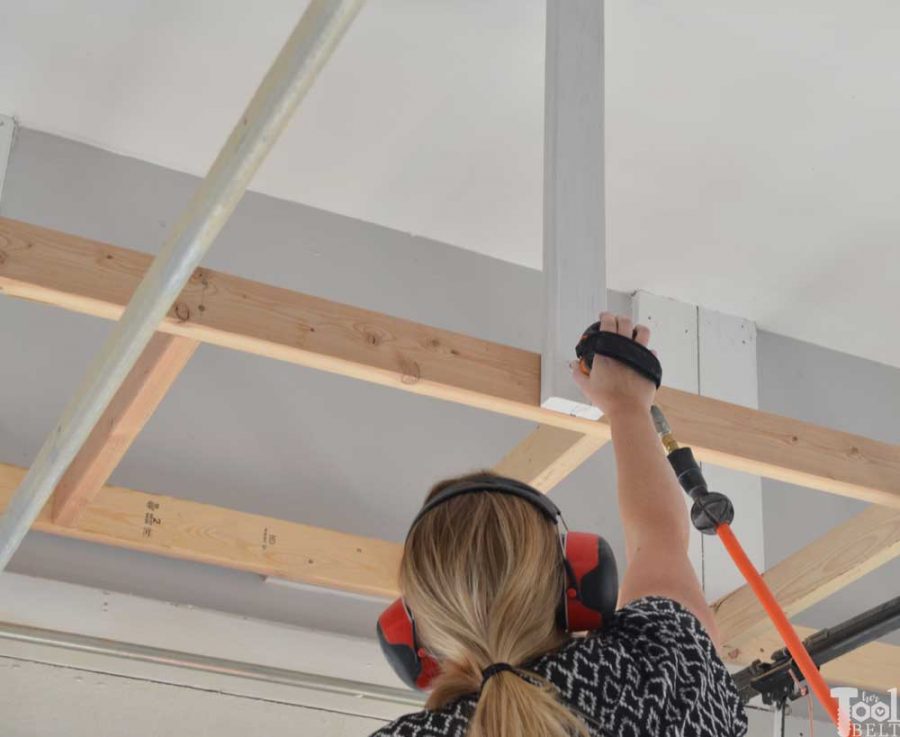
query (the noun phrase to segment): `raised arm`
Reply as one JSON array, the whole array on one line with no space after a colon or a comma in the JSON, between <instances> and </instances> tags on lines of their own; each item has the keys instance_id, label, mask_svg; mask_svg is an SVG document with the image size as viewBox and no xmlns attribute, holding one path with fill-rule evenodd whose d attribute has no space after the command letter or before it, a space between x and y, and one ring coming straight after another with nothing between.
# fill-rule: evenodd
<instances>
[{"instance_id":1,"label":"raised arm","mask_svg":"<svg viewBox=\"0 0 900 737\"><path fill-rule=\"evenodd\" d=\"M701 586L688 557L689 519L682 491L661 447L650 413L656 389L652 383L621 363L599 355L594 357L591 375L587 378L575 365L572 375L587 398L602 410L610 423L617 467L619 508L624 527L628 561L619 596L620 606L647 595L665 596L679 602L698 617L714 641L718 644L718 633L712 612L705 600ZM644 326L633 327L630 317L603 312L600 317L601 329L629 337L646 346L651 332Z\"/></svg>"}]
</instances>

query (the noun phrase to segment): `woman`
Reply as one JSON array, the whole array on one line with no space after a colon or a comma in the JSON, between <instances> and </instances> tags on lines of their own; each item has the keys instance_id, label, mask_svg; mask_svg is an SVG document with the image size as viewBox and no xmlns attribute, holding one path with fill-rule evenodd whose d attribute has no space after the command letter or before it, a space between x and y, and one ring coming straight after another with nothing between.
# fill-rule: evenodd
<instances>
[{"instance_id":1,"label":"woman","mask_svg":"<svg viewBox=\"0 0 900 737\"><path fill-rule=\"evenodd\" d=\"M653 384L622 364L597 355L589 378L574 367L572 375L588 399L601 408L610 423L617 466L619 509L625 531L627 566L619 591L618 610L599 632L573 639L558 626L557 605L565 585L559 536L554 524L533 505L513 495L493 492L461 494L421 515L410 530L401 563L400 588L414 620L418 639L441 667L424 711L407 715L375 733L374 737L540 737L655 736L738 737L746 733L747 721L732 681L716 653L717 629L688 556L689 525L683 494L661 449L649 412L656 391ZM650 330L621 315L602 313L600 327L648 345ZM490 485L491 473L463 477ZM428 499L458 480L439 483Z\"/></svg>"}]
</instances>

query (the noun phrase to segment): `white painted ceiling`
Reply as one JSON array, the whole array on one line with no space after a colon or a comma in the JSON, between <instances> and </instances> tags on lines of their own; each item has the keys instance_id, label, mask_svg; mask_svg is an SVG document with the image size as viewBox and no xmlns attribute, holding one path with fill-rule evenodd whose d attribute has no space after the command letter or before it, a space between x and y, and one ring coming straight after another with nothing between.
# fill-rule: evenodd
<instances>
[{"instance_id":1,"label":"white painted ceiling","mask_svg":"<svg viewBox=\"0 0 900 737\"><path fill-rule=\"evenodd\" d=\"M900 5L886 0L798 0L792 3L637 0L607 3L607 162L609 285L622 291L640 288L754 319L764 328L900 367L900 341L893 340L900 310ZM253 186L259 191L428 237L525 265L540 266L544 0L370 0ZM20 123L191 173L203 173L305 4L279 0L253 4L237 0L35 0L0 4L0 112L17 116Z\"/></svg>"}]
</instances>

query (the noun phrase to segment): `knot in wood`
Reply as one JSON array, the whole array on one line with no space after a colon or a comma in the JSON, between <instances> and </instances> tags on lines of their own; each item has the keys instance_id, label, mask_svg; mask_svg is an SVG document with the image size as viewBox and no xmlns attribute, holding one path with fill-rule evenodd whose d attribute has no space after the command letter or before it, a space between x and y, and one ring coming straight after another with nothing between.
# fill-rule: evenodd
<instances>
[{"instance_id":1,"label":"knot in wood","mask_svg":"<svg viewBox=\"0 0 900 737\"><path fill-rule=\"evenodd\" d=\"M198 283L207 288L209 284L209 272L205 269L201 267L196 268L191 276L190 281L194 283Z\"/></svg>"},{"instance_id":2,"label":"knot in wood","mask_svg":"<svg viewBox=\"0 0 900 737\"><path fill-rule=\"evenodd\" d=\"M415 361L401 358L401 383L408 385L413 385L417 383L421 380L421 370L419 364Z\"/></svg>"},{"instance_id":3,"label":"knot in wood","mask_svg":"<svg viewBox=\"0 0 900 737\"><path fill-rule=\"evenodd\" d=\"M190 309L186 303L182 302L177 302L174 307L174 311L175 315L180 322L185 322L189 320L191 314Z\"/></svg>"}]
</instances>

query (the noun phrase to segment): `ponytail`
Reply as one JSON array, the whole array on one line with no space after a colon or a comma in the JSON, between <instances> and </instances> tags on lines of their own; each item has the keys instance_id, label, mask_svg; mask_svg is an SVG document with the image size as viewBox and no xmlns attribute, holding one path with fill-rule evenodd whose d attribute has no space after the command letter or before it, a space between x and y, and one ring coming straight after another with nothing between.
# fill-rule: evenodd
<instances>
[{"instance_id":1,"label":"ponytail","mask_svg":"<svg viewBox=\"0 0 900 737\"><path fill-rule=\"evenodd\" d=\"M520 666L562 645L568 637L556 625L555 610L564 585L559 541L555 527L527 504L510 496L498 494L462 495L433 510L417 524L408 537L401 562L400 587L415 616L419 636L442 665L426 706L436 710L473 693L479 695L466 737L590 737L584 722L558 699L554 687L544 679ZM482 671L494 663L511 663L515 669L498 672L483 681ZM430 497L459 480L454 479L434 487ZM475 474L465 480L493 478L491 474Z\"/></svg>"},{"instance_id":2,"label":"ponytail","mask_svg":"<svg viewBox=\"0 0 900 737\"><path fill-rule=\"evenodd\" d=\"M573 737L577 735L589 737L586 727L580 719L557 699L555 691L551 685L530 674L527 681L513 672L504 672L490 679L484 686L471 721L467 737Z\"/></svg>"}]
</instances>

